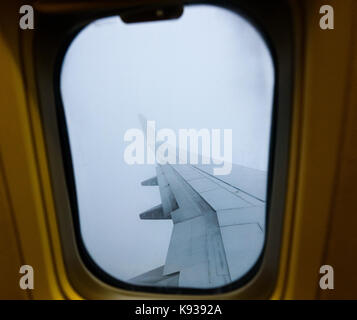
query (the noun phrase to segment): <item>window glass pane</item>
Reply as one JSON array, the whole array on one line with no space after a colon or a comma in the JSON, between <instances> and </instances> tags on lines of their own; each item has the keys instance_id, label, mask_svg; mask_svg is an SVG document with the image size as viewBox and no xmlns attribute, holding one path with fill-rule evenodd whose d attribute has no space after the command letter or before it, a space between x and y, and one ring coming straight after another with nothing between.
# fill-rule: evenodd
<instances>
[{"instance_id":1,"label":"window glass pane","mask_svg":"<svg viewBox=\"0 0 357 320\"><path fill-rule=\"evenodd\" d=\"M72 42L65 56L61 73L61 90L71 150L79 211L80 229L86 249L98 266L113 277L123 281L141 285L206 288L222 286L243 277L252 267L260 255L264 242L265 232L267 175L274 82L274 69L271 54L262 36L249 21L229 10L214 6L197 5L186 7L182 16L177 20L124 24L118 16L101 19L87 26Z\"/></svg>"}]
</instances>

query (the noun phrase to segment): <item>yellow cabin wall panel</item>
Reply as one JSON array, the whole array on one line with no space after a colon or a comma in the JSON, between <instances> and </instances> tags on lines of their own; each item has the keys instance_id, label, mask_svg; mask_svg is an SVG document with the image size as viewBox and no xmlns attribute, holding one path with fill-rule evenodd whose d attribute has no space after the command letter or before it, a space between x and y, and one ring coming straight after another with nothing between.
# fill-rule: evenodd
<instances>
[{"instance_id":1,"label":"yellow cabin wall panel","mask_svg":"<svg viewBox=\"0 0 357 320\"><path fill-rule=\"evenodd\" d=\"M286 280L286 289L285 298L292 299L313 299L318 296L320 275L319 270L322 264L330 216L330 209L334 193L334 184L335 174L339 157L340 134L343 127L343 116L345 107L346 80L350 71L351 53L352 11L353 1L345 0L343 1L305 1L305 57L305 64L303 74L303 88L300 161L298 178L296 207L294 216L292 240L290 252L288 276ZM319 8L325 4L332 4L335 10L335 29L326 31L319 28Z\"/></svg>"},{"instance_id":2,"label":"yellow cabin wall panel","mask_svg":"<svg viewBox=\"0 0 357 320\"><path fill-rule=\"evenodd\" d=\"M0 40L0 68L2 72L0 79L0 104L1 108L0 129L2 159L12 205L21 249L23 253L23 263L31 265L34 270L35 288L31 293L34 299L46 299L61 298L63 294L59 291L55 273L53 269L53 259L49 242L48 230L46 226L39 179L30 121L19 50L19 37L18 18L19 2L14 1L5 5L2 12Z\"/></svg>"},{"instance_id":3,"label":"yellow cabin wall panel","mask_svg":"<svg viewBox=\"0 0 357 320\"><path fill-rule=\"evenodd\" d=\"M356 65L351 53L353 12L357 12L354 0L333 1L307 0L293 1L297 36L297 65L294 94L294 113L286 214L284 220L283 238L278 281L272 298L326 298L327 292L321 293L318 287L320 265L331 261L339 275L344 274L336 283L346 286L346 296L352 292L354 282L347 284L348 261L356 261L352 251L357 241L347 234L353 231L352 222L344 233L345 220L350 219L349 206L356 183L349 177L357 174L354 170L356 154L349 150L356 147L356 132L353 126L356 120L356 110L349 107L347 130L344 126L344 110L346 106L346 89L355 90L356 81L347 89L346 79L350 79L351 61ZM32 65L32 37L17 28L19 1L14 1L2 10L0 37L0 106L1 110L0 125L1 150L3 161L3 176L0 185L1 210L7 214L0 217L9 231L1 236L10 239L9 254L13 256L13 266L8 266L7 273L20 263L33 265L35 272L35 287L32 298L40 299L80 298L68 281L63 261L57 226L40 115L39 111ZM324 4L332 4L335 9L335 31L322 31L319 27L319 7ZM27 296L11 287L13 280L9 279L6 286L20 296ZM342 149L340 138L344 131L348 138ZM357 99L354 93L348 101L355 104ZM346 243L348 251L344 254L343 248ZM340 160L342 150L345 160ZM18 275L18 265L14 279ZM336 188L336 176L339 182ZM16 231L19 239L16 243ZM13 212L9 209L12 203ZM19 48L20 40L23 46Z\"/></svg>"}]
</instances>

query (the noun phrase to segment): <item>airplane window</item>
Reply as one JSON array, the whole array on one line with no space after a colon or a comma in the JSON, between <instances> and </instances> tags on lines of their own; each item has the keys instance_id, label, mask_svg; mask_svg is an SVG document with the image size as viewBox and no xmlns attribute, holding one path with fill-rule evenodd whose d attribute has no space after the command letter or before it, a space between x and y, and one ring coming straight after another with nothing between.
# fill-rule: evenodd
<instances>
[{"instance_id":1,"label":"airplane window","mask_svg":"<svg viewBox=\"0 0 357 320\"><path fill-rule=\"evenodd\" d=\"M71 153L78 206L79 226L85 249L98 267L113 278L133 285L190 288L214 288L224 286L244 277L253 267L262 253L266 230L267 177L275 76L272 56L263 36L247 19L227 9L208 5L186 6L182 15L179 19L134 23L125 23L118 17L102 18L88 25L73 40L67 51L62 65L60 86Z\"/></svg>"}]
</instances>

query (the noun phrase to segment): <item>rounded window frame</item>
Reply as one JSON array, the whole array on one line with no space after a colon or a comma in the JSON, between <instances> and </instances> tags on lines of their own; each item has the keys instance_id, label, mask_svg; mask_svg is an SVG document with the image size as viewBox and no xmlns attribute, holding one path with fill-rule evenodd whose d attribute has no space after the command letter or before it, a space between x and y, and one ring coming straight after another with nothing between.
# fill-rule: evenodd
<instances>
[{"instance_id":1,"label":"rounded window frame","mask_svg":"<svg viewBox=\"0 0 357 320\"><path fill-rule=\"evenodd\" d=\"M80 293L91 298L113 298L121 296L124 290L131 295L135 292L162 294L201 295L210 295L237 292L237 296L244 298L266 298L275 286L279 259L281 232L285 201L280 195L286 193L292 97L293 61L292 28L290 16L290 8L287 1L281 0L269 5L257 0L229 0L224 7L216 1L162 1L163 5L168 3L183 5L203 4L220 6L231 10L246 18L263 36L271 53L275 67L275 86L269 158L267 210L266 216L267 222L263 252L254 266L245 276L222 287L205 289L174 288L129 284L111 276L101 269L92 259L85 248L80 230L75 184L70 150L59 84L62 62L67 49L74 38L88 24L100 18L119 14L134 7L139 1L133 0L131 4L119 1L115 3L108 1L102 1L97 5L101 10L79 6L75 10L67 9L55 13L50 10L39 10L38 26L35 32L35 67L38 78L38 88L41 111L48 153L50 171L65 265L70 282ZM275 19L284 12L284 19ZM161 4L153 1L154 6ZM270 214L274 210L274 217ZM280 25L286 26L283 30Z\"/></svg>"}]
</instances>

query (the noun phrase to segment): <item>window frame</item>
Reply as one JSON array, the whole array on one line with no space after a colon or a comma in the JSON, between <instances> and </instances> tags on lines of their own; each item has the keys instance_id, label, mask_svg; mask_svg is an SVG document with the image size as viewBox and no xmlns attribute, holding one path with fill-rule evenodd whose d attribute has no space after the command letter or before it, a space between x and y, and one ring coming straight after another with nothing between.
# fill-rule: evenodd
<instances>
[{"instance_id":1,"label":"window frame","mask_svg":"<svg viewBox=\"0 0 357 320\"><path fill-rule=\"evenodd\" d=\"M40 3L36 6L37 22L34 38L34 51L39 103L45 138L54 199L64 260L67 274L72 285L82 295L89 298L104 299L115 299L125 294L131 296L138 293L165 294L198 295L212 297L219 294L232 293L237 298L268 298L275 286L278 270L285 199L287 182L292 106L293 70L293 46L291 10L287 0L279 0L272 2L257 0L235 0L225 1L223 5L216 1L186 1L168 0L154 1L148 0L144 2L139 0L113 2L109 0L94 2L90 7L75 1L61 5ZM171 4L180 5L206 4L226 8L246 18L261 33L271 52L275 70L275 85L269 155L268 186L266 208L266 227L264 249L255 265L245 276L222 287L203 289L162 287L130 284L119 280L108 274L97 265L86 250L81 234L71 153L60 89L60 72L64 56L73 39L88 24L100 18L119 14L140 6L162 6Z\"/></svg>"}]
</instances>

